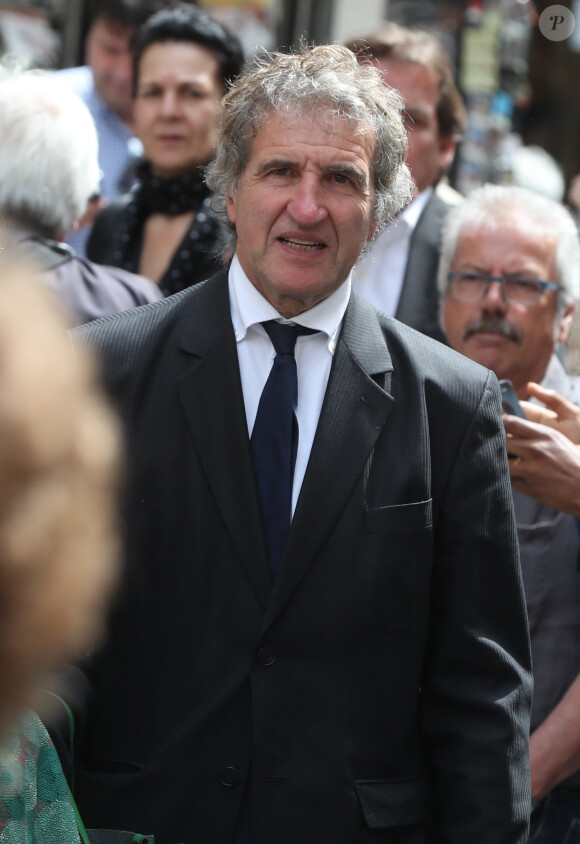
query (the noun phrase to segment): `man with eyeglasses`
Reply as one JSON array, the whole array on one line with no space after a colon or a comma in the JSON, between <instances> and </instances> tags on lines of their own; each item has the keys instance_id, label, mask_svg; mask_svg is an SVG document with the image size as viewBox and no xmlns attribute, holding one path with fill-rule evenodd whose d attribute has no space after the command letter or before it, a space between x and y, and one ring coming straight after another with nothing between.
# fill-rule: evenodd
<instances>
[{"instance_id":1,"label":"man with eyeglasses","mask_svg":"<svg viewBox=\"0 0 580 844\"><path fill-rule=\"evenodd\" d=\"M451 212L444 228L439 277L442 325L451 346L471 359L493 370L499 379L510 379L519 399L537 402L539 398L555 408L580 404L580 378L568 375L554 352L557 345L567 339L580 285L580 246L575 225L567 210L553 201L522 188L486 185L472 193L466 201ZM522 434L533 439L537 450L557 434L554 429L538 424L540 405L523 405L533 422L506 417L510 470L530 628L535 685L531 724L530 752L533 802L530 839L537 844L564 842L571 829L580 829L580 756L575 748L580 746L580 709L570 704L579 697L580 671L580 529L575 515L556 508L539 489L522 483L520 466L528 453L521 445Z\"/></svg>"}]
</instances>

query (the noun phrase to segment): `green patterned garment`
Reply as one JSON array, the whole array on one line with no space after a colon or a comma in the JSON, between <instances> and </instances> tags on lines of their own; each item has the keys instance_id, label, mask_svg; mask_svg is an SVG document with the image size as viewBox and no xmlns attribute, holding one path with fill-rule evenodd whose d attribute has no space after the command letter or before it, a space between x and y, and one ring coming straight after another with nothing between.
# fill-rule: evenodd
<instances>
[{"instance_id":1,"label":"green patterned garment","mask_svg":"<svg viewBox=\"0 0 580 844\"><path fill-rule=\"evenodd\" d=\"M0 753L0 844L79 844L79 838L65 778L55 749L44 726L34 713L26 711L11 731Z\"/></svg>"}]
</instances>

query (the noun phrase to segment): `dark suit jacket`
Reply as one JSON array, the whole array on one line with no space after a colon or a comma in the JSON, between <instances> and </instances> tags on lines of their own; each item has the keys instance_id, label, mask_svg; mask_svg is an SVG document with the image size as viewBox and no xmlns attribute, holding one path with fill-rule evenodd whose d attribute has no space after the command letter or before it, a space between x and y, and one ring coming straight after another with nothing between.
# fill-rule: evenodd
<instances>
[{"instance_id":1,"label":"dark suit jacket","mask_svg":"<svg viewBox=\"0 0 580 844\"><path fill-rule=\"evenodd\" d=\"M253 844L417 844L429 841L477 844L525 842L529 807L527 741L530 687L528 637L495 376L460 356L379 313L354 293L348 306L311 455L278 577L272 587L260 520L225 272L205 283L151 306L94 323L79 332L101 354L107 387L121 411L127 429L126 583L112 616L107 644L92 666L94 696L80 748L76 778L78 802L86 824L157 833L160 843L230 844L251 764Z\"/></svg>"},{"instance_id":2,"label":"dark suit jacket","mask_svg":"<svg viewBox=\"0 0 580 844\"><path fill-rule=\"evenodd\" d=\"M445 337L439 322L439 299L437 283L437 276L441 245L442 230L445 219L452 206L443 200L435 190L431 196L421 215L413 232L409 248L409 256L405 271L404 280L396 314L397 319L429 336L446 343Z\"/></svg>"}]
</instances>

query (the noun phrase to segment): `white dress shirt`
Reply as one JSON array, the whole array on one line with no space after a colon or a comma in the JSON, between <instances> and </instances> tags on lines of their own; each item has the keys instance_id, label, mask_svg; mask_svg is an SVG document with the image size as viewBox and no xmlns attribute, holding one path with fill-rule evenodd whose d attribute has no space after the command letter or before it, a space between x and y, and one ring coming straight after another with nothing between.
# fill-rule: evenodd
<instances>
[{"instance_id":1,"label":"white dress shirt","mask_svg":"<svg viewBox=\"0 0 580 844\"><path fill-rule=\"evenodd\" d=\"M298 382L298 395L297 414L299 437L293 484L292 509L293 514L306 470L319 418L338 335L351 292L350 277L330 296L291 320L285 320L248 279L236 255L232 261L229 272L229 292L231 315L236 341L248 430L251 437L261 395L274 361L275 350L261 322L272 320L295 323L315 330L320 333L298 337L295 352Z\"/></svg>"},{"instance_id":2,"label":"white dress shirt","mask_svg":"<svg viewBox=\"0 0 580 844\"><path fill-rule=\"evenodd\" d=\"M352 276L353 287L367 300L389 316L395 316L403 287L405 272L408 260L411 236L428 201L433 192L433 188L428 188L416 197L393 222L380 233L376 241L354 268Z\"/></svg>"}]
</instances>

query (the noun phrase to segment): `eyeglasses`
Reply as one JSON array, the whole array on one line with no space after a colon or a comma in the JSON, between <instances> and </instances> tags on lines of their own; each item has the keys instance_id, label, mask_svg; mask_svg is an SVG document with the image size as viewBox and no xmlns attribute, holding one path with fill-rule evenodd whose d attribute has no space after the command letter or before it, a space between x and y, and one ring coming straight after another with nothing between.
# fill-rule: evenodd
<instances>
[{"instance_id":1,"label":"eyeglasses","mask_svg":"<svg viewBox=\"0 0 580 844\"><path fill-rule=\"evenodd\" d=\"M562 286L553 282L516 276L504 276L496 277L482 273L470 272L450 272L447 277L450 291L453 297L461 301L473 303L482 301L488 293L491 283L496 282L500 284L505 301L510 304L517 304L525 306L532 306L538 303L543 293L547 290L560 290Z\"/></svg>"}]
</instances>

